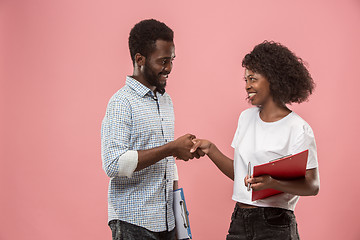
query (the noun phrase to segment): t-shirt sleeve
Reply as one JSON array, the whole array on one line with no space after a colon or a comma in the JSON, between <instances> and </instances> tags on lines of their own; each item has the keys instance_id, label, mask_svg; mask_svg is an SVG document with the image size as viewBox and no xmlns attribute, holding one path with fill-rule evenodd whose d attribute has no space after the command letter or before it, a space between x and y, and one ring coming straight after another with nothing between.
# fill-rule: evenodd
<instances>
[{"instance_id":1,"label":"t-shirt sleeve","mask_svg":"<svg viewBox=\"0 0 360 240\"><path fill-rule=\"evenodd\" d=\"M302 130L298 137L297 137L294 145L292 145L291 150L292 154L295 154L304 151L308 149L309 151L307 166L307 169L317 168L318 166L317 151L316 145L315 138L313 131L309 125L304 125Z\"/></svg>"},{"instance_id":2,"label":"t-shirt sleeve","mask_svg":"<svg viewBox=\"0 0 360 240\"><path fill-rule=\"evenodd\" d=\"M231 144L232 147L234 148L238 145L239 141L239 134L241 123L241 117L242 115L240 114L238 121L237 129L236 130L233 140Z\"/></svg>"}]
</instances>

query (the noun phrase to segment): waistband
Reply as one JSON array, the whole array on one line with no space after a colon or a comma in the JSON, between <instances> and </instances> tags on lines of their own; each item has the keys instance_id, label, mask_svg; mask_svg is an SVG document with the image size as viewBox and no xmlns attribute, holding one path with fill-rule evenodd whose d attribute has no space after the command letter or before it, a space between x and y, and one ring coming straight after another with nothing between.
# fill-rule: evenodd
<instances>
[{"instance_id":1,"label":"waistband","mask_svg":"<svg viewBox=\"0 0 360 240\"><path fill-rule=\"evenodd\" d=\"M250 205L238 202L235 204L240 208L259 208L256 206Z\"/></svg>"}]
</instances>

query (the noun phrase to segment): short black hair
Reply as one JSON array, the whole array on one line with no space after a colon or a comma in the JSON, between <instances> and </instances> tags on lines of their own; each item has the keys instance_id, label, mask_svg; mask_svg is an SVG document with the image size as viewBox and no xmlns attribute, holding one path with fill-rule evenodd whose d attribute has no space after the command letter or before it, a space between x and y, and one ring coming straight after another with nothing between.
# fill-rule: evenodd
<instances>
[{"instance_id":1,"label":"short black hair","mask_svg":"<svg viewBox=\"0 0 360 240\"><path fill-rule=\"evenodd\" d=\"M146 19L148 20L143 20L138 23L131 29L129 37L129 47L130 53L133 63L135 63L135 54L138 53L146 57L153 52L156 46L155 45L156 40L173 41L174 34L172 29L170 29L167 25L162 22L158 21L154 19Z\"/></svg>"},{"instance_id":2,"label":"short black hair","mask_svg":"<svg viewBox=\"0 0 360 240\"><path fill-rule=\"evenodd\" d=\"M264 41L263 43L256 45L252 51L243 58L242 65L245 68L262 75L269 81L271 94L275 102L282 105L283 104L300 103L306 101L315 88L315 84L302 59L298 57L286 47L279 43L272 41Z\"/></svg>"}]
</instances>

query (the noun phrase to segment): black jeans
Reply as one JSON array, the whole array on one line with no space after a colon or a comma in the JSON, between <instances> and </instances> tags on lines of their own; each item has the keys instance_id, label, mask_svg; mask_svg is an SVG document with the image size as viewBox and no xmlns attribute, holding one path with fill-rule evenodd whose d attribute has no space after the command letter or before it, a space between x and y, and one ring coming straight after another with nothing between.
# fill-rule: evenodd
<instances>
[{"instance_id":1,"label":"black jeans","mask_svg":"<svg viewBox=\"0 0 360 240\"><path fill-rule=\"evenodd\" d=\"M112 240L175 240L175 230L169 231L171 232L166 231L162 232L153 232L146 229L142 227L138 226L119 220L113 220L109 222L109 226L112 232Z\"/></svg>"},{"instance_id":2,"label":"black jeans","mask_svg":"<svg viewBox=\"0 0 360 240\"><path fill-rule=\"evenodd\" d=\"M295 216L293 211L277 208L240 208L237 204L232 215L231 222L226 240L257 240L261 239L274 240L298 240L299 238Z\"/></svg>"}]
</instances>

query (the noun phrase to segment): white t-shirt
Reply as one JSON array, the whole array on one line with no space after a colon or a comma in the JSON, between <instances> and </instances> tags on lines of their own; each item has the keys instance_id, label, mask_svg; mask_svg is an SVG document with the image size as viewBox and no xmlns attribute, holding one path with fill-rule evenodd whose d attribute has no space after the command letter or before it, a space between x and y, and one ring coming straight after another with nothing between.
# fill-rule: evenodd
<instances>
[{"instance_id":1,"label":"white t-shirt","mask_svg":"<svg viewBox=\"0 0 360 240\"><path fill-rule=\"evenodd\" d=\"M255 201L251 201L252 190L248 192L243 180L247 174L247 166L250 161L252 166L269 162L271 160L290 154L295 154L308 149L309 151L307 169L317 168L318 166L316 145L314 135L312 130L308 123L303 120L300 116L292 112L282 119L275 122L266 122L262 121L259 115L259 108L255 107L244 110L239 117L238 126L231 146L235 149L234 158L234 187L232 199L238 202L263 207L275 207L293 210L300 196L286 193L283 193L259 200Z\"/></svg>"}]
</instances>

